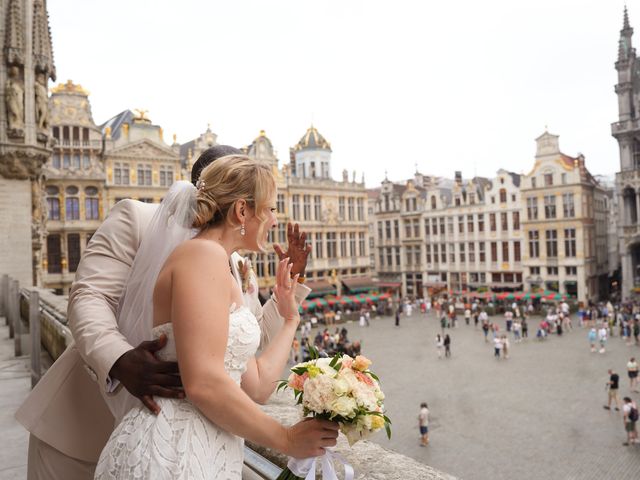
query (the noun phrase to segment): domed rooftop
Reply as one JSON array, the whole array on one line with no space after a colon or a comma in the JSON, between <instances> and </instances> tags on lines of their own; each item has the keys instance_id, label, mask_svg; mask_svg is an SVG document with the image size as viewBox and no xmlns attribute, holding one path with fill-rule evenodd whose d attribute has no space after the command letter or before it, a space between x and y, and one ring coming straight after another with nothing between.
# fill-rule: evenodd
<instances>
[{"instance_id":1,"label":"domed rooftop","mask_svg":"<svg viewBox=\"0 0 640 480\"><path fill-rule=\"evenodd\" d=\"M305 134L294 147L294 151L309 150L326 150L331 151L331 147L329 143L318 131L312 124L307 130Z\"/></svg>"}]
</instances>

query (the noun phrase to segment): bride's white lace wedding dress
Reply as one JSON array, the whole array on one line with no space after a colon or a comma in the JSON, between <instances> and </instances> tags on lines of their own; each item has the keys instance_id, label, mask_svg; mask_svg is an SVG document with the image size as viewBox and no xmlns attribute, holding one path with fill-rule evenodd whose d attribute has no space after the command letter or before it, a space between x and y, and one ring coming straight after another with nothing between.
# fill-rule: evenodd
<instances>
[{"instance_id":1,"label":"bride's white lace wedding dress","mask_svg":"<svg viewBox=\"0 0 640 480\"><path fill-rule=\"evenodd\" d=\"M224 431L211 422L187 399L181 400L155 397L162 410L157 417L141 404L128 412L112 434L99 459L94 477L101 480L152 479L182 479L187 480L240 479L243 460L243 439ZM239 384L249 359L255 354L260 342L260 328L254 314L247 308L242 306L236 309L232 307L229 319L229 334L224 361L226 372ZM153 328L154 339L163 333L167 335L168 341L166 347L157 354L160 359L176 361L176 355L172 324L169 323Z\"/></svg>"}]
</instances>

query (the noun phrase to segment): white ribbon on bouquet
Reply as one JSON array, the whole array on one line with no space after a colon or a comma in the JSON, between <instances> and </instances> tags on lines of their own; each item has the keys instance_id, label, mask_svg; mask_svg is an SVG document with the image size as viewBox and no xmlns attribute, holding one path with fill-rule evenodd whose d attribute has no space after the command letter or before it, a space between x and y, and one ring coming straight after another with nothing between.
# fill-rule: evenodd
<instances>
[{"instance_id":1,"label":"white ribbon on bouquet","mask_svg":"<svg viewBox=\"0 0 640 480\"><path fill-rule=\"evenodd\" d=\"M345 472L344 480L354 480L354 469L342 456L337 453L330 450L326 449L325 454L319 457L313 457L302 459L298 459L290 458L287 466L296 476L304 478L306 480L315 480L316 476L316 466L319 460L321 468L323 480L338 480L334 466L333 460L336 460L344 466Z\"/></svg>"}]
</instances>

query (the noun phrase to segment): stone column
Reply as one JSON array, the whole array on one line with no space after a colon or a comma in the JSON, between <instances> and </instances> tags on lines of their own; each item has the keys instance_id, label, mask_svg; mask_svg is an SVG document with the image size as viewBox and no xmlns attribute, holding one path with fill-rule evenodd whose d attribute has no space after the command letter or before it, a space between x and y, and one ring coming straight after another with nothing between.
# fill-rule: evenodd
<instances>
[{"instance_id":1,"label":"stone column","mask_svg":"<svg viewBox=\"0 0 640 480\"><path fill-rule=\"evenodd\" d=\"M632 223L636 226L640 221L640 192L636 190L635 197L635 209L636 215L635 222Z\"/></svg>"}]
</instances>

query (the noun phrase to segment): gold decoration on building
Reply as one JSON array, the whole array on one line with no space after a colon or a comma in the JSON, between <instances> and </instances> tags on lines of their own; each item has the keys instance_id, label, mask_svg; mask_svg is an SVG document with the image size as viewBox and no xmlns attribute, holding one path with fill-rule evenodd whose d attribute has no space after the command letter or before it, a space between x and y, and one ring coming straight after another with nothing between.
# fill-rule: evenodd
<instances>
[{"instance_id":1,"label":"gold decoration on building","mask_svg":"<svg viewBox=\"0 0 640 480\"><path fill-rule=\"evenodd\" d=\"M107 139L111 139L111 127L107 126L105 129L105 138Z\"/></svg>"},{"instance_id":2,"label":"gold decoration on building","mask_svg":"<svg viewBox=\"0 0 640 480\"><path fill-rule=\"evenodd\" d=\"M79 84L74 84L72 80L68 79L66 83L61 83L55 86L50 89L53 94L63 93L72 94L77 94L87 96L91 93Z\"/></svg>"},{"instance_id":3,"label":"gold decoration on building","mask_svg":"<svg viewBox=\"0 0 640 480\"><path fill-rule=\"evenodd\" d=\"M142 123L151 124L151 120L147 117L148 110L144 109L133 109L136 114L133 119L134 124L135 123Z\"/></svg>"},{"instance_id":4,"label":"gold decoration on building","mask_svg":"<svg viewBox=\"0 0 640 480\"><path fill-rule=\"evenodd\" d=\"M129 132L129 125L128 123L124 123L122 126L123 135L128 136Z\"/></svg>"}]
</instances>

